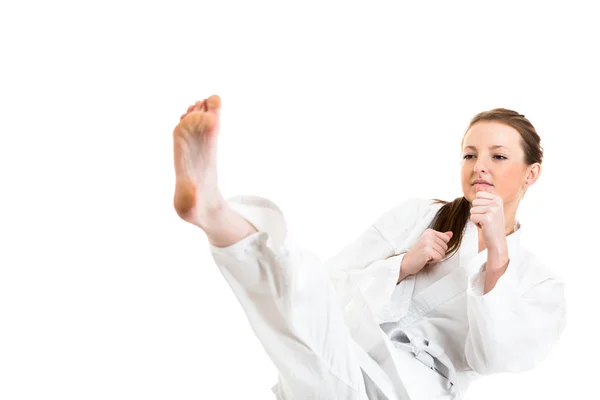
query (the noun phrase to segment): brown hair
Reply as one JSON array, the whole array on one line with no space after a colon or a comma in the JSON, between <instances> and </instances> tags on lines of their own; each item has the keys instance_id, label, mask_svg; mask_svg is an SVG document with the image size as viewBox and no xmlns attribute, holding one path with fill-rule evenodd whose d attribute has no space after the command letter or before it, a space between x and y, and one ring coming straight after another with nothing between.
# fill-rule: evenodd
<instances>
[{"instance_id":1,"label":"brown hair","mask_svg":"<svg viewBox=\"0 0 600 400\"><path fill-rule=\"evenodd\" d=\"M511 127L518 131L521 137L521 144L525 155L523 160L527 165L531 165L535 163L541 163L543 158L543 149L540 144L540 138L530 121L518 112L503 108L498 108L482 112L473 117L466 131L467 131L476 123L482 121L492 121L502 123ZM463 196L462 196L450 202L438 199L434 199L434 203L444 204L437 213L432 222L430 228L442 232L452 231L453 235L448 244L448 248L447 255L457 251L460 246L465 228L470 216L471 203Z\"/></svg>"}]
</instances>

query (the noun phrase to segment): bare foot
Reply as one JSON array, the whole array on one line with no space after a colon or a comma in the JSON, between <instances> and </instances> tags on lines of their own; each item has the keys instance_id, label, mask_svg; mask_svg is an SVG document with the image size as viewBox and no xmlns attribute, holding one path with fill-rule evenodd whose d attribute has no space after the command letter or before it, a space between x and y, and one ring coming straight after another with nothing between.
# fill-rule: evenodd
<instances>
[{"instance_id":1,"label":"bare foot","mask_svg":"<svg viewBox=\"0 0 600 400\"><path fill-rule=\"evenodd\" d=\"M174 163L176 175L176 185L174 197L174 206L177 213L182 219L195 225L201 226L204 219L208 218L223 207L225 202L217 184L217 137L219 129L219 117L221 102L219 96L213 95L207 99L200 101L189 107L186 113L181 116L180 121L173 131L174 147Z\"/></svg>"}]
</instances>

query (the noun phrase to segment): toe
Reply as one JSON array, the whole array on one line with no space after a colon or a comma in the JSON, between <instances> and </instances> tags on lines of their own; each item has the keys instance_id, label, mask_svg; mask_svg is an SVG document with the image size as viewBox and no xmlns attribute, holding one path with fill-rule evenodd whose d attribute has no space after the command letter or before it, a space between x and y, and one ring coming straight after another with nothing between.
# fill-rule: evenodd
<instances>
[{"instance_id":1,"label":"toe","mask_svg":"<svg viewBox=\"0 0 600 400\"><path fill-rule=\"evenodd\" d=\"M218 111L221 107L221 100L219 96L217 95L211 95L206 101L207 112L208 111Z\"/></svg>"},{"instance_id":2,"label":"toe","mask_svg":"<svg viewBox=\"0 0 600 400\"><path fill-rule=\"evenodd\" d=\"M206 98L205 100L199 101L196 102L194 106L194 110L197 111L206 111Z\"/></svg>"}]
</instances>

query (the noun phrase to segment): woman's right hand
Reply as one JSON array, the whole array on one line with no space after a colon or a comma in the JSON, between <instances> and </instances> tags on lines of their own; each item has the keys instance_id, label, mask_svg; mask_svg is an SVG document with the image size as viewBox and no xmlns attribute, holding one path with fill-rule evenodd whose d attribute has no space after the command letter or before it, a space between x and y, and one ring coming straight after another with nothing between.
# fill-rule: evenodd
<instances>
[{"instance_id":1,"label":"woman's right hand","mask_svg":"<svg viewBox=\"0 0 600 400\"><path fill-rule=\"evenodd\" d=\"M439 232L432 229L426 229L415 244L405 255L402 260L400 269L402 276L413 275L417 273L429 263L433 263L441 261L445 256L448 249L448 243L453 236L453 232Z\"/></svg>"}]
</instances>

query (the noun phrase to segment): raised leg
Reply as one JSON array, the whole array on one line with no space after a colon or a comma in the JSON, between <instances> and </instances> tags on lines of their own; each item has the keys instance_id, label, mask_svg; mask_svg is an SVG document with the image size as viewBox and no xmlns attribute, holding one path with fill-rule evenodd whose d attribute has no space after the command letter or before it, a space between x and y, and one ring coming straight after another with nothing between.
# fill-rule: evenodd
<instances>
[{"instance_id":1,"label":"raised leg","mask_svg":"<svg viewBox=\"0 0 600 400\"><path fill-rule=\"evenodd\" d=\"M230 208L224 199L218 187L217 172L217 149L221 101L219 97L214 95L189 107L186 113L181 116L180 121L173 132L174 148L174 160L176 176L176 185L174 199L174 206L177 213L182 219L203 229L212 245L219 247L229 246L257 231L254 227Z\"/></svg>"},{"instance_id":2,"label":"raised leg","mask_svg":"<svg viewBox=\"0 0 600 400\"><path fill-rule=\"evenodd\" d=\"M174 206L177 213L184 220L201 228L208 236L214 260L242 306L253 330L279 372L279 388L277 392L280 399L366 400L367 396L362 372L352 348L350 336L344 322L344 317L325 269L318 258L306 250L282 246L280 238L270 237L276 233L261 230L261 226L284 226L283 215L273 211L276 207L250 207L251 213L245 218L226 201L219 190L217 180L217 137L219 129L219 114L221 103L218 96L213 96L190 107L173 132L176 179Z\"/></svg>"}]
</instances>

